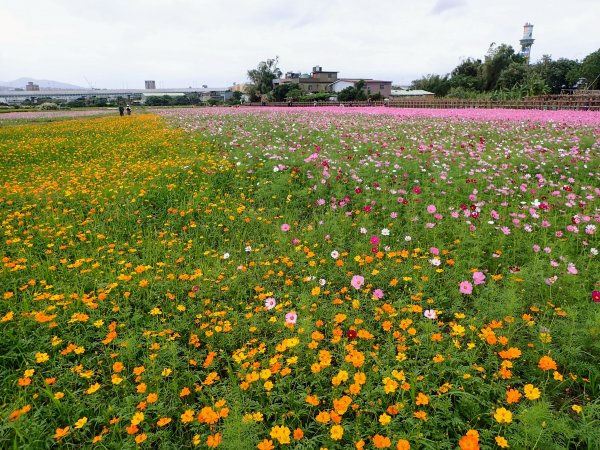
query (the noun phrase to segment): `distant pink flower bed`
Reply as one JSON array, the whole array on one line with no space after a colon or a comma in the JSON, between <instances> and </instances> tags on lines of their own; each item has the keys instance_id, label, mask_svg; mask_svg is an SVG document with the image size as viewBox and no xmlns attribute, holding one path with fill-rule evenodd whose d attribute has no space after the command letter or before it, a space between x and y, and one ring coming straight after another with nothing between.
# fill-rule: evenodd
<instances>
[{"instance_id":1,"label":"distant pink flower bed","mask_svg":"<svg viewBox=\"0 0 600 450\"><path fill-rule=\"evenodd\" d=\"M107 114L119 115L117 110L97 109L99 110L89 110L75 111L71 110L63 111L36 111L20 112L0 113L0 121L4 119L27 119L46 118L69 117L90 116L94 115Z\"/></svg>"},{"instance_id":2,"label":"distant pink flower bed","mask_svg":"<svg viewBox=\"0 0 600 450\"><path fill-rule=\"evenodd\" d=\"M223 107L157 110L152 111L161 115L174 116L194 114L255 114L276 112L281 113L287 112L292 113L304 112L323 113L379 115L385 114L402 118L420 117L429 118L452 118L468 120L491 121L495 120L528 121L544 123L550 122L589 125L595 125L600 124L600 111L544 110L489 109L439 109L417 108L373 107L349 107L329 106L307 107L270 107Z\"/></svg>"}]
</instances>

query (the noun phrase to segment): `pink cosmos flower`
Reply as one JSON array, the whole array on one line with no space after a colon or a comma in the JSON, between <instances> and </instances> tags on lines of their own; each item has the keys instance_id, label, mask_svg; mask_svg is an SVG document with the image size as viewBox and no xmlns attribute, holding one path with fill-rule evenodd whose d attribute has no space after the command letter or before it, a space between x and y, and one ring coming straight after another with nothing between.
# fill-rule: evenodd
<instances>
[{"instance_id":1,"label":"pink cosmos flower","mask_svg":"<svg viewBox=\"0 0 600 450\"><path fill-rule=\"evenodd\" d=\"M429 251L431 254L435 255L439 255L439 249L435 247L431 247Z\"/></svg>"},{"instance_id":2,"label":"pink cosmos flower","mask_svg":"<svg viewBox=\"0 0 600 450\"><path fill-rule=\"evenodd\" d=\"M377 289L375 290L374 290L372 295L374 299L379 299L383 298L384 294L384 293L381 289Z\"/></svg>"},{"instance_id":3,"label":"pink cosmos flower","mask_svg":"<svg viewBox=\"0 0 600 450\"><path fill-rule=\"evenodd\" d=\"M435 213L436 211L437 210L435 205L431 205L427 206L427 212L431 214Z\"/></svg>"},{"instance_id":4,"label":"pink cosmos flower","mask_svg":"<svg viewBox=\"0 0 600 450\"><path fill-rule=\"evenodd\" d=\"M472 294L473 288L472 284L468 281L462 281L460 284L459 290L461 294L468 294L466 295Z\"/></svg>"},{"instance_id":5,"label":"pink cosmos flower","mask_svg":"<svg viewBox=\"0 0 600 450\"><path fill-rule=\"evenodd\" d=\"M364 277L363 277L359 275L356 275L352 277L351 282L352 287L353 287L358 290L364 283Z\"/></svg>"},{"instance_id":6,"label":"pink cosmos flower","mask_svg":"<svg viewBox=\"0 0 600 450\"><path fill-rule=\"evenodd\" d=\"M473 283L476 285L484 284L485 283L486 275L481 272L478 271L473 273Z\"/></svg>"},{"instance_id":7,"label":"pink cosmos flower","mask_svg":"<svg viewBox=\"0 0 600 450\"><path fill-rule=\"evenodd\" d=\"M286 223L285 223L281 225L281 231L286 232L288 232L290 229L290 225Z\"/></svg>"},{"instance_id":8,"label":"pink cosmos flower","mask_svg":"<svg viewBox=\"0 0 600 450\"><path fill-rule=\"evenodd\" d=\"M270 297L265 300L265 305L268 310L270 310L275 307L277 303L275 299L271 297Z\"/></svg>"},{"instance_id":9,"label":"pink cosmos flower","mask_svg":"<svg viewBox=\"0 0 600 450\"><path fill-rule=\"evenodd\" d=\"M292 311L292 312L287 313L285 317L286 321L286 323L291 324L295 324L297 320L297 316L298 317L296 313Z\"/></svg>"}]
</instances>

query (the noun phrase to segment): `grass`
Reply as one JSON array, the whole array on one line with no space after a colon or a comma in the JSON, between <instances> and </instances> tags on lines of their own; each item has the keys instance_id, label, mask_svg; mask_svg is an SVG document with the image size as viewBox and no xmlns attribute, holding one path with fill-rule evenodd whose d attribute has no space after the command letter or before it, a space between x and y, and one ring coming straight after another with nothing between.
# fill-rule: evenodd
<instances>
[{"instance_id":1,"label":"grass","mask_svg":"<svg viewBox=\"0 0 600 450\"><path fill-rule=\"evenodd\" d=\"M198 448L397 448L436 449L514 448L599 449L600 377L598 246L598 126L591 123L403 117L385 114L214 109L165 110L164 117L149 115L81 119L0 127L0 217L3 229L0 276L0 447Z\"/></svg>"}]
</instances>

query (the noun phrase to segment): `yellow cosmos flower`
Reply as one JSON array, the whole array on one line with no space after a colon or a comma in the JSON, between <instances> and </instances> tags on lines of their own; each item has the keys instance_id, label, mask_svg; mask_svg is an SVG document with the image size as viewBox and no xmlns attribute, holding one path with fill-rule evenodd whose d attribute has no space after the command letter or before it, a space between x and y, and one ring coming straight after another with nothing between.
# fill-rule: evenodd
<instances>
[{"instance_id":1,"label":"yellow cosmos flower","mask_svg":"<svg viewBox=\"0 0 600 450\"><path fill-rule=\"evenodd\" d=\"M75 430L76 429L80 429L86 424L88 420L87 417L83 417L77 421L74 425Z\"/></svg>"},{"instance_id":2,"label":"yellow cosmos flower","mask_svg":"<svg viewBox=\"0 0 600 450\"><path fill-rule=\"evenodd\" d=\"M531 384L526 384L524 387L524 393L526 398L530 400L534 400L540 398L541 393L539 389L535 387Z\"/></svg>"},{"instance_id":3,"label":"yellow cosmos flower","mask_svg":"<svg viewBox=\"0 0 600 450\"><path fill-rule=\"evenodd\" d=\"M504 408L497 408L495 411L494 416L495 420L499 423L511 423L512 421L512 413L508 410Z\"/></svg>"},{"instance_id":4,"label":"yellow cosmos flower","mask_svg":"<svg viewBox=\"0 0 600 450\"><path fill-rule=\"evenodd\" d=\"M37 363L43 363L49 360L49 355L46 353L41 353L39 352L35 354L35 358Z\"/></svg>"},{"instance_id":5,"label":"yellow cosmos flower","mask_svg":"<svg viewBox=\"0 0 600 450\"><path fill-rule=\"evenodd\" d=\"M334 425L330 430L330 435L333 440L341 440L343 436L344 430L342 426L338 425Z\"/></svg>"}]
</instances>

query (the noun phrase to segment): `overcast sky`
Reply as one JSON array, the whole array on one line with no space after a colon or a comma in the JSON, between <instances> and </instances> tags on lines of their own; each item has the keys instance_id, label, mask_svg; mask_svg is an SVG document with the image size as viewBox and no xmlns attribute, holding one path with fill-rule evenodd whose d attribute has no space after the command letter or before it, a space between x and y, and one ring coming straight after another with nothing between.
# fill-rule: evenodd
<instances>
[{"instance_id":1,"label":"overcast sky","mask_svg":"<svg viewBox=\"0 0 600 450\"><path fill-rule=\"evenodd\" d=\"M100 88L143 88L145 79L155 79L158 87L222 87L247 81L246 72L261 61L278 56L281 70L310 72L314 65L339 72L338 77L384 79L403 85L429 73L446 74L467 57L483 58L491 43L507 43L518 49L524 22L534 23L531 57L534 62L544 54L580 60L600 47L600 0L594 0L413 0L113 0L0 0L0 80L9 81L25 76Z\"/></svg>"}]
</instances>

